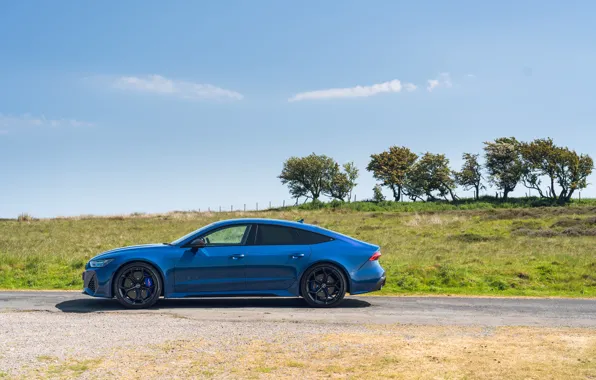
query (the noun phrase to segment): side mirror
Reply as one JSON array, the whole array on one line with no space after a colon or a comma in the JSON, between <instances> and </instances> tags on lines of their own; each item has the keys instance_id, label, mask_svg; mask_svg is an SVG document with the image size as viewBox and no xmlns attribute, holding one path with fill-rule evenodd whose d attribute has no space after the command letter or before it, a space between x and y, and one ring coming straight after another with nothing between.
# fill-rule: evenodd
<instances>
[{"instance_id":1,"label":"side mirror","mask_svg":"<svg viewBox=\"0 0 596 380\"><path fill-rule=\"evenodd\" d=\"M202 238L198 238L194 240L189 244L190 247L195 249L202 248L206 246L206 243L204 239Z\"/></svg>"}]
</instances>

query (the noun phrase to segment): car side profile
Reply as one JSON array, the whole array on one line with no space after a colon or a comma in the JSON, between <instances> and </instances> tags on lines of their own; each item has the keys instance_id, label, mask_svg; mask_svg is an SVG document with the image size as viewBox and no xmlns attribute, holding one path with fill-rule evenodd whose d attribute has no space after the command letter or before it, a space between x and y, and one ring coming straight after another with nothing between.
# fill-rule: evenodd
<instances>
[{"instance_id":1,"label":"car side profile","mask_svg":"<svg viewBox=\"0 0 596 380\"><path fill-rule=\"evenodd\" d=\"M166 298L247 296L268 296L301 297L312 307L334 307L341 303L346 293L359 294L379 290L385 283L385 273L378 260L381 255L379 247L317 226L291 221L265 219L236 219L216 222L192 232L170 243L152 244L119 248L105 252L91 259L87 264L83 273L84 293L97 297L115 298L127 308L146 308L152 306L162 296Z\"/></svg>"}]
</instances>

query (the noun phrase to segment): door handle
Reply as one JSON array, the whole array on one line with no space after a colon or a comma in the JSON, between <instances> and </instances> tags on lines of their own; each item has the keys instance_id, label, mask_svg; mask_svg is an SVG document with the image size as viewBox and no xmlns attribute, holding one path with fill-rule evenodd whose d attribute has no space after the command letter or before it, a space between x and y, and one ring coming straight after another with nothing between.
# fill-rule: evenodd
<instances>
[{"instance_id":1,"label":"door handle","mask_svg":"<svg viewBox=\"0 0 596 380\"><path fill-rule=\"evenodd\" d=\"M234 260L236 260L244 258L246 256L243 254L236 254L231 256L230 257Z\"/></svg>"},{"instance_id":2,"label":"door handle","mask_svg":"<svg viewBox=\"0 0 596 380\"><path fill-rule=\"evenodd\" d=\"M297 254L292 254L291 257L292 259L296 259L301 258L305 256L305 254L301 253L295 253Z\"/></svg>"}]
</instances>

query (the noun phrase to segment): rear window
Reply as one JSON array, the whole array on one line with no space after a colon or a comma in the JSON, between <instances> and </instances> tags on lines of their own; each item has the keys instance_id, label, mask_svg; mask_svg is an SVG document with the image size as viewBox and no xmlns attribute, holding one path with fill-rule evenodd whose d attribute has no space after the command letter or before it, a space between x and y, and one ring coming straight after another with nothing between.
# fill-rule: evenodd
<instances>
[{"instance_id":1,"label":"rear window","mask_svg":"<svg viewBox=\"0 0 596 380\"><path fill-rule=\"evenodd\" d=\"M310 231L302 230L298 230L300 244L310 245L315 244L326 242L333 240L333 239L327 236L316 233Z\"/></svg>"},{"instance_id":2,"label":"rear window","mask_svg":"<svg viewBox=\"0 0 596 380\"><path fill-rule=\"evenodd\" d=\"M312 245L330 241L334 239L327 236L305 230L288 227L273 225L260 224L258 226L255 244L258 245Z\"/></svg>"},{"instance_id":3,"label":"rear window","mask_svg":"<svg viewBox=\"0 0 596 380\"><path fill-rule=\"evenodd\" d=\"M295 229L281 226L271 225L259 225L257 231L256 241L255 245L299 245L299 237L297 232Z\"/></svg>"}]
</instances>

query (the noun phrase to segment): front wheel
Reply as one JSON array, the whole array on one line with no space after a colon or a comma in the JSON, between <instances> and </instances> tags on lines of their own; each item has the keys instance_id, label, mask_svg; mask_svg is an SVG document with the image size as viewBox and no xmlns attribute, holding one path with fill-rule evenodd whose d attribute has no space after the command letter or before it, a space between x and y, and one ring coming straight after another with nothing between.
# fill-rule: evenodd
<instances>
[{"instance_id":1,"label":"front wheel","mask_svg":"<svg viewBox=\"0 0 596 380\"><path fill-rule=\"evenodd\" d=\"M150 307L156 303L160 296L162 287L161 279L156 270L151 266L142 262L135 262L126 265L119 270L114 278L114 292L118 301L124 306L128 308L138 309Z\"/></svg>"},{"instance_id":2,"label":"front wheel","mask_svg":"<svg viewBox=\"0 0 596 380\"><path fill-rule=\"evenodd\" d=\"M345 297L347 285L347 279L340 269L334 265L325 263L316 265L306 271L302 278L301 287L302 296L309 305L313 307L321 307L326 308L338 306Z\"/></svg>"}]
</instances>

